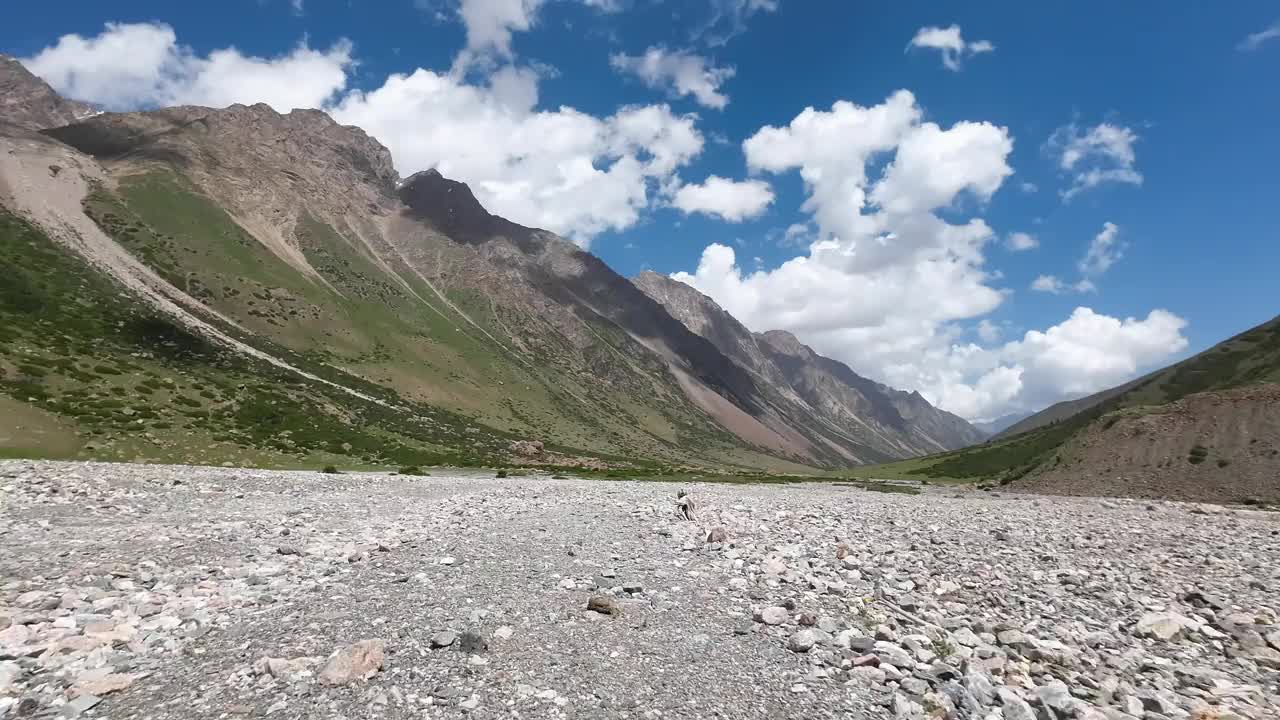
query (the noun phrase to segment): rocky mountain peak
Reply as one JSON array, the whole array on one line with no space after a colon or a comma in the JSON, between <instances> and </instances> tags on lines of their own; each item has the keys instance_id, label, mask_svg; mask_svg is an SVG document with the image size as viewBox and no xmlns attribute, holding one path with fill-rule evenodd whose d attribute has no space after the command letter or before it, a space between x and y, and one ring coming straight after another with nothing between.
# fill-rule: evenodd
<instances>
[{"instance_id":1,"label":"rocky mountain peak","mask_svg":"<svg viewBox=\"0 0 1280 720\"><path fill-rule=\"evenodd\" d=\"M340 125L321 110L295 110L283 115L264 103L249 106L236 104L219 109L196 106L182 106L142 112L97 114L65 127L50 128L44 132L86 153L105 160L158 160L187 167L204 165L224 173L229 167L248 175L260 175L272 169L307 179L315 186L334 186L335 192L346 192L352 183L368 185L382 195L393 195L398 178L389 150L358 127Z\"/></svg>"},{"instance_id":2,"label":"rocky mountain peak","mask_svg":"<svg viewBox=\"0 0 1280 720\"><path fill-rule=\"evenodd\" d=\"M46 82L33 74L15 58L0 53L0 121L6 121L30 130L41 130L70 124L95 112L94 108L88 104L67 100L58 95Z\"/></svg>"},{"instance_id":3,"label":"rocky mountain peak","mask_svg":"<svg viewBox=\"0 0 1280 720\"><path fill-rule=\"evenodd\" d=\"M804 357L812 354L811 349L799 341L797 337L788 331L782 330L771 330L756 335L775 350L784 354L799 357Z\"/></svg>"},{"instance_id":4,"label":"rocky mountain peak","mask_svg":"<svg viewBox=\"0 0 1280 720\"><path fill-rule=\"evenodd\" d=\"M717 334L726 337L731 334L745 335L749 332L731 317L710 298L691 286L647 269L632 278L632 282L650 297L656 300L687 327L694 332L715 341L710 335ZM718 342L723 347L726 342Z\"/></svg>"},{"instance_id":5,"label":"rocky mountain peak","mask_svg":"<svg viewBox=\"0 0 1280 720\"><path fill-rule=\"evenodd\" d=\"M637 275L632 281L689 329L707 339L734 362L752 373L769 391L784 414L798 419L826 443L849 442L852 453L867 453L867 447L884 459L957 448L981 439L982 434L961 419L934 408L919 395L897 391L860 376L843 363L817 354L790 332L778 329L754 334L712 300L691 286L648 270Z\"/></svg>"},{"instance_id":6,"label":"rocky mountain peak","mask_svg":"<svg viewBox=\"0 0 1280 720\"><path fill-rule=\"evenodd\" d=\"M393 188L399 180L390 150L358 127L338 124L328 113L314 109L295 109L283 114L263 102L248 106L235 104L220 110L210 110L205 120L227 125L229 129L265 133L257 140L261 144L273 143L305 147L312 143L319 143L350 163L358 171L380 186Z\"/></svg>"},{"instance_id":7,"label":"rocky mountain peak","mask_svg":"<svg viewBox=\"0 0 1280 720\"><path fill-rule=\"evenodd\" d=\"M484 208L466 183L446 178L433 168L412 175L403 182L397 190L402 203L407 206L414 217L428 222L441 232L457 240L472 244L484 241L499 233L500 219L490 213Z\"/></svg>"}]
</instances>

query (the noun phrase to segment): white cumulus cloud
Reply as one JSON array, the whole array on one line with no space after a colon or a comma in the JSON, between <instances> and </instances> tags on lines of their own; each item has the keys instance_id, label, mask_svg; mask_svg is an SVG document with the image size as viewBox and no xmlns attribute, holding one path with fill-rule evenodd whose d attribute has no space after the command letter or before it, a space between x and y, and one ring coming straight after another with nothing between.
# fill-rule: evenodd
<instances>
[{"instance_id":1,"label":"white cumulus cloud","mask_svg":"<svg viewBox=\"0 0 1280 720\"><path fill-rule=\"evenodd\" d=\"M944 67L953 71L960 71L963 59L979 54L993 52L996 48L991 42L984 40L967 42L963 39L960 26L954 24L946 28L930 26L920 28L908 45L908 49L919 48L939 50Z\"/></svg>"},{"instance_id":2,"label":"white cumulus cloud","mask_svg":"<svg viewBox=\"0 0 1280 720\"><path fill-rule=\"evenodd\" d=\"M1087 276L1095 276L1106 272L1122 257L1124 248L1119 239L1119 227L1112 222L1105 222L1103 229L1093 238L1085 255L1078 264L1080 272Z\"/></svg>"},{"instance_id":3,"label":"white cumulus cloud","mask_svg":"<svg viewBox=\"0 0 1280 720\"><path fill-rule=\"evenodd\" d=\"M1073 123L1060 128L1053 133L1046 147L1057 156L1060 169L1072 178L1072 185L1061 193L1066 201L1080 193L1106 183L1141 185L1145 179L1136 167L1136 155L1134 146L1140 137L1130 128L1105 122L1084 130Z\"/></svg>"},{"instance_id":4,"label":"white cumulus cloud","mask_svg":"<svg viewBox=\"0 0 1280 720\"><path fill-rule=\"evenodd\" d=\"M1074 283L1065 282L1055 275L1040 275L1033 280L1030 286L1030 290L1054 294L1063 294L1071 292L1083 293L1096 291L1096 286L1090 279L1083 278Z\"/></svg>"},{"instance_id":5,"label":"white cumulus cloud","mask_svg":"<svg viewBox=\"0 0 1280 720\"><path fill-rule=\"evenodd\" d=\"M564 234L585 245L597 232L629 228L660 194L669 194L680 184L676 173L702 151L704 142L693 115L676 114L666 105L623 106L608 116L594 116L569 107L538 109L538 73L507 64L490 71L483 80L471 81L458 74L421 70L390 76L374 90L343 92L354 64L351 45L343 40L324 52L300 45L288 54L273 58L248 57L229 47L201 56L179 43L172 28L161 24L110 24L96 37L66 36L23 63L65 95L122 110L178 104L222 105L265 102L279 111L315 107L326 109L340 122L360 126L389 147L401 175L432 168L468 184L488 209L520 223ZM479 23L469 49L509 50L499 26L519 30L523 22L499 22L483 30L480 14L468 21ZM536 10L536 4L506 6L509 19Z\"/></svg>"},{"instance_id":6,"label":"white cumulus cloud","mask_svg":"<svg viewBox=\"0 0 1280 720\"><path fill-rule=\"evenodd\" d=\"M743 144L750 169L759 172L799 172L808 193L802 209L810 213L817 232L807 251L770 270L749 269L728 245L708 245L695 270L672 275L709 295L753 330L788 329L823 353L849 363L856 370L893 386L919 390L932 402L971 419L988 419L1019 410L1032 410L1082 388L1100 390L1131 368L1152 362L1182 348L1181 321L1166 323L1171 316L1157 313L1145 320L1117 320L1082 309L1059 325L992 349L958 342L962 321L985 316L1002 302L1007 292L993 286L997 274L985 270L984 249L995 237L982 218L955 219L962 208L982 207L1012 173L1007 162L1013 146L1006 129L983 122L960 122L946 128L926 121L912 94L901 90L874 107L839 101L829 110L805 109L784 127L763 127ZM1110 361L1090 360L1071 384L1062 383L1051 364L1033 351L1053 352L1077 337L1073 329L1089 320L1115 322L1123 338L1159 327L1163 356L1144 344L1101 344L1095 351L1116 353ZM998 341L1000 328L982 318L974 329L985 344Z\"/></svg>"},{"instance_id":7,"label":"white cumulus cloud","mask_svg":"<svg viewBox=\"0 0 1280 720\"><path fill-rule=\"evenodd\" d=\"M513 56L511 45L514 32L526 32L535 24L538 11L545 0L459 0L457 14L464 26L466 34L466 46L457 56L454 66L456 70L463 71L476 64L487 66L499 61L511 60Z\"/></svg>"},{"instance_id":8,"label":"white cumulus cloud","mask_svg":"<svg viewBox=\"0 0 1280 720\"><path fill-rule=\"evenodd\" d=\"M327 50L316 50L302 43L286 54L269 58L246 56L234 48L219 49L202 57L178 42L172 27L161 23L107 24L101 34L88 38L74 34L65 35L33 57L21 59L22 63L66 97L94 103L111 110L190 104L220 107L236 103L265 102L283 113L296 108L320 108L345 87L352 60L350 42L340 41Z\"/></svg>"},{"instance_id":9,"label":"white cumulus cloud","mask_svg":"<svg viewBox=\"0 0 1280 720\"><path fill-rule=\"evenodd\" d=\"M367 92L352 91L330 110L340 122L358 125L392 149L398 170L403 174L434 167L448 177L468 183L486 209L520 223L552 230L586 244L598 232L624 229L636 223L657 187L674 184L676 171L701 152L704 142L692 116L675 114L666 105L628 106L605 118L596 117L568 107L551 110L537 110L537 78L532 72L505 68L494 75L487 86L466 83L453 76L420 69L408 75L391 75L381 87Z\"/></svg>"},{"instance_id":10,"label":"white cumulus cloud","mask_svg":"<svg viewBox=\"0 0 1280 720\"><path fill-rule=\"evenodd\" d=\"M611 65L618 71L634 75L651 88L664 90L675 96L691 96L700 104L708 108L723 109L730 99L720 92L720 86L735 74L733 67L716 67L706 57L685 51L675 51L660 47L650 47L643 55L633 56L619 53L610 57Z\"/></svg>"},{"instance_id":11,"label":"white cumulus cloud","mask_svg":"<svg viewBox=\"0 0 1280 720\"><path fill-rule=\"evenodd\" d=\"M1085 254L1076 265L1082 277L1074 283L1065 282L1055 275L1040 275L1032 283L1030 287L1035 291L1057 294L1072 292L1084 293L1097 291L1097 287L1094 280L1106 272L1122 258L1125 247L1119 238L1120 228L1112 222L1105 222L1103 228L1091 241Z\"/></svg>"},{"instance_id":12,"label":"white cumulus cloud","mask_svg":"<svg viewBox=\"0 0 1280 720\"><path fill-rule=\"evenodd\" d=\"M1023 232L1013 232L1007 236L1005 244L1008 249L1015 252L1027 251L1038 247L1039 243L1038 239L1033 235Z\"/></svg>"},{"instance_id":13,"label":"white cumulus cloud","mask_svg":"<svg viewBox=\"0 0 1280 720\"><path fill-rule=\"evenodd\" d=\"M990 343L996 342L1001 336L1003 332L1001 327L987 318L982 318L976 326L976 331L979 337L983 342Z\"/></svg>"},{"instance_id":14,"label":"white cumulus cloud","mask_svg":"<svg viewBox=\"0 0 1280 720\"><path fill-rule=\"evenodd\" d=\"M700 213L716 216L730 222L740 222L760 215L774 201L774 194L766 182L759 180L736 181L713 175L701 184L687 184L679 187L672 198L672 205L687 214Z\"/></svg>"},{"instance_id":15,"label":"white cumulus cloud","mask_svg":"<svg viewBox=\"0 0 1280 720\"><path fill-rule=\"evenodd\" d=\"M1024 368L1024 382L1028 384L1029 400L1032 407L1050 403L1065 396L1081 396L1122 383L1186 348L1188 340L1181 334L1187 321L1165 310L1152 310L1145 319L1128 318L1122 319L1100 314L1087 307L1078 307L1067 320L1044 331L1028 331L1021 340L1010 343L998 351L1000 358Z\"/></svg>"}]
</instances>

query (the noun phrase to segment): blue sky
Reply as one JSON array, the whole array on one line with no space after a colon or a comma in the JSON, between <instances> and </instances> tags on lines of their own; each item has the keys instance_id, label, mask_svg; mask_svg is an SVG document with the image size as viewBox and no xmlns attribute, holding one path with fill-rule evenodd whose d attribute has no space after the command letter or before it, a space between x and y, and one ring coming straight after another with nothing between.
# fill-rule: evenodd
<instances>
[{"instance_id":1,"label":"blue sky","mask_svg":"<svg viewBox=\"0 0 1280 720\"><path fill-rule=\"evenodd\" d=\"M1156 14L1138 3L814 3L797 0L385 0L370 2L231 0L220 4L50 2L9 8L0 44L63 91L117 110L183 102L265 101L283 111L296 104L325 106L344 122L360 124L392 148L402 175L432 165L471 183L487 206L520 222L550 227L582 243L626 276L645 268L675 274L708 293L756 331L781 327L872 377L914 390L974 420L1028 409L1112 384L1210 345L1280 313L1275 269L1280 268L1280 83L1280 9L1268 2L1167 4ZM819 137L790 124L808 107L832 122L874 108L903 113L899 130L865 157L856 154L857 130ZM897 157L898 176L858 213L858 197L827 193L801 175L866 174L858 186L871 197ZM660 69L696 61L702 93L680 94ZM730 181L709 202L720 214L693 211L695 190L712 174ZM936 220L959 229L978 219L986 230L960 241L922 228ZM416 88L385 89L389 75L422 69ZM544 189L575 166L587 175L553 193ZM911 44L928 27L932 44L961 42L958 52ZM1037 246L1016 252L1007 247L1015 231L1034 236ZM768 126L788 130L784 146L776 135L743 145ZM256 58L248 73L213 61ZM927 160L948 147L959 153L953 165ZM655 74L645 81L641 56L653 48ZM906 147L916 147L925 159L908 173ZM913 102L890 107L889 97L908 89ZM884 211L891 194L909 216Z\"/></svg>"}]
</instances>

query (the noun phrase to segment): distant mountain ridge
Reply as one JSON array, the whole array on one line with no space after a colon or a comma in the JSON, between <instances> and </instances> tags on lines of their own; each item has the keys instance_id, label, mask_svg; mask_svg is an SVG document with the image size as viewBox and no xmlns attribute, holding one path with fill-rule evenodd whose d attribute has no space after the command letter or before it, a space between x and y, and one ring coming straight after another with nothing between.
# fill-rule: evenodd
<instances>
[{"instance_id":1,"label":"distant mountain ridge","mask_svg":"<svg viewBox=\"0 0 1280 720\"><path fill-rule=\"evenodd\" d=\"M990 421L971 423L976 427L983 432L990 436L999 434L1028 417L1030 413L1022 412L1014 412L998 417Z\"/></svg>"},{"instance_id":2,"label":"distant mountain ridge","mask_svg":"<svg viewBox=\"0 0 1280 720\"><path fill-rule=\"evenodd\" d=\"M358 128L343 126L314 109L280 114L265 105L94 114L61 98L14 60L0 62L0 83L33 103L0 105L0 197L5 271L21 282L0 315L9 343L0 343L0 409L30 418L28 446L44 453L55 435L74 457L292 463L302 457L366 462L503 461L513 439L542 439L550 464L589 457L612 464L678 464L799 470L899 458L974 441L977 431L916 397L871 383L779 336L751 340L760 357L746 365L594 256L549 232L515 224L484 210L467 186L429 170L400 180L387 149ZM67 310L67 277L81 278L100 313L83 322ZM148 336L121 332L132 322L163 329ZM193 351L167 357L168 342Z\"/></svg>"},{"instance_id":3,"label":"distant mountain ridge","mask_svg":"<svg viewBox=\"0 0 1280 720\"><path fill-rule=\"evenodd\" d=\"M843 363L819 355L788 332L776 330L754 334L713 301L690 286L647 270L632 279L634 283L692 331L704 337L736 363L751 372L764 386L770 387L778 401L793 404L795 413L813 418L828 433L849 438L872 451L888 455L921 454L959 448L981 441L984 436L963 419L933 407L918 394L895 390L857 375Z\"/></svg>"}]
</instances>

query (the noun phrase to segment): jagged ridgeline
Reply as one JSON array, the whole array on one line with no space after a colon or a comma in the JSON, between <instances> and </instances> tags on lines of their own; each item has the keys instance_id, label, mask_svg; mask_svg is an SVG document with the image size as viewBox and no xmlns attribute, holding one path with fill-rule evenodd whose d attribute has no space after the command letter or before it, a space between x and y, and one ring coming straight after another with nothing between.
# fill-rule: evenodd
<instances>
[{"instance_id":1,"label":"jagged ridgeline","mask_svg":"<svg viewBox=\"0 0 1280 720\"><path fill-rule=\"evenodd\" d=\"M971 425L911 395L866 380L781 333L754 335L704 297L701 310L720 319L713 327L671 300L689 288L656 276L627 280L569 241L489 214L466 186L429 171L400 180L388 150L357 128L340 126L321 111L276 112L264 105L98 114L62 99L15 61L0 62L0 181L5 276L0 405L9 421L0 430L0 451L7 454L273 465L511 463L513 440L541 440L539 453L517 444L521 462L651 470L681 465L802 471L897 459L961 447L982 437Z\"/></svg>"}]
</instances>

